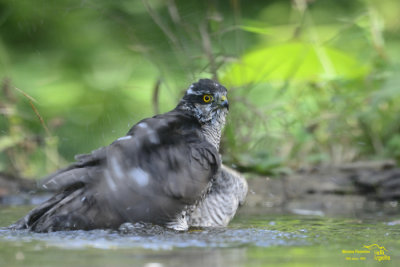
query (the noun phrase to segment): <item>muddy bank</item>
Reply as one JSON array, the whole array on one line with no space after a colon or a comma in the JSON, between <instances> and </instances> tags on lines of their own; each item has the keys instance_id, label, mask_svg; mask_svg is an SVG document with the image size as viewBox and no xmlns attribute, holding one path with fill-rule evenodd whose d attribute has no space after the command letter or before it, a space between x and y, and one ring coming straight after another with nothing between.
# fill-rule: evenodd
<instances>
[{"instance_id":1,"label":"muddy bank","mask_svg":"<svg viewBox=\"0 0 400 267\"><path fill-rule=\"evenodd\" d=\"M247 213L253 214L258 213L279 212L309 215L350 216L361 216L370 214L374 216L399 214L400 206L398 202L400 198L400 169L391 160L382 162L359 162L337 166L325 166L299 171L290 175L276 178L262 177L253 177L248 179L249 191L245 206L240 210L240 214Z\"/></svg>"},{"instance_id":2,"label":"muddy bank","mask_svg":"<svg viewBox=\"0 0 400 267\"><path fill-rule=\"evenodd\" d=\"M7 205L35 205L42 201L46 197L42 192L38 190L36 180L26 179L0 172L0 204Z\"/></svg>"},{"instance_id":3,"label":"muddy bank","mask_svg":"<svg viewBox=\"0 0 400 267\"><path fill-rule=\"evenodd\" d=\"M1 198L8 195L15 194L21 192L28 192L36 189L36 182L33 180L25 179L1 172L0 173L0 198Z\"/></svg>"}]
</instances>

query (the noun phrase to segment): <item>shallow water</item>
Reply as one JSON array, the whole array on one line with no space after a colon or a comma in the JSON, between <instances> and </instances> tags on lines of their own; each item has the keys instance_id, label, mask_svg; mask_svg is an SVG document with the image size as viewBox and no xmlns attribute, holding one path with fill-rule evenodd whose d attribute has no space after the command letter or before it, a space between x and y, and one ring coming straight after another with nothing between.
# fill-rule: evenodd
<instances>
[{"instance_id":1,"label":"shallow water","mask_svg":"<svg viewBox=\"0 0 400 267\"><path fill-rule=\"evenodd\" d=\"M400 261L400 225L392 222L397 218L388 218L383 216L363 219L349 218L329 218L314 216L271 214L253 216L241 214L225 229L197 230L182 233L165 230L161 228L139 228L127 233L103 230L62 232L43 234L0 229L0 266L145 266L149 267L172 266L276 266L339 266L348 265L373 266L379 263L393 266ZM24 206L11 207L0 206L0 227L9 225L31 208ZM374 246L369 249L364 247L374 244L384 248L379 249Z\"/></svg>"}]
</instances>

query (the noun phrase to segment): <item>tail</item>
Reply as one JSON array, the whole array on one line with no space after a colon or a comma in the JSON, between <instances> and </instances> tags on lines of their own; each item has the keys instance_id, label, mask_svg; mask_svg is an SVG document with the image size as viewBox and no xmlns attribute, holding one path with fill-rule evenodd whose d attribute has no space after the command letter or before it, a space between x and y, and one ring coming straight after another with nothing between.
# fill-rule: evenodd
<instances>
[{"instance_id":1,"label":"tail","mask_svg":"<svg viewBox=\"0 0 400 267\"><path fill-rule=\"evenodd\" d=\"M80 188L73 191L65 191L58 193L48 200L31 211L24 217L19 220L15 223L9 226L9 229L13 229L17 230L26 229L38 232L47 232L65 230L90 229L91 224L86 215L85 210L90 209L90 205L82 205L85 199L81 197L83 193L84 188Z\"/></svg>"}]
</instances>

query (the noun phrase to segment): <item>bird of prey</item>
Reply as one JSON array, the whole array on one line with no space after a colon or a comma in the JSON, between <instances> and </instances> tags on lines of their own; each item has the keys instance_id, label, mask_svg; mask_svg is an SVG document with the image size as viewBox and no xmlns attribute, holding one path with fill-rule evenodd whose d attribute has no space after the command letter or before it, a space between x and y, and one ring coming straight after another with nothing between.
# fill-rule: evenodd
<instances>
[{"instance_id":1,"label":"bird of prey","mask_svg":"<svg viewBox=\"0 0 400 267\"><path fill-rule=\"evenodd\" d=\"M108 146L97 149L88 154L75 156L76 162L47 177L42 183L43 188L57 192L51 198L34 209L10 227L14 229L28 229L38 232L45 232L65 230L117 229L121 224L141 222L159 225L176 230L186 230L190 227L211 227L226 226L233 217L239 205L243 203L247 192L247 183L240 174L221 164L219 149L221 134L228 111L227 89L211 79L201 79L189 87L175 109L169 112L142 120L131 128L126 135L116 140Z\"/></svg>"}]
</instances>

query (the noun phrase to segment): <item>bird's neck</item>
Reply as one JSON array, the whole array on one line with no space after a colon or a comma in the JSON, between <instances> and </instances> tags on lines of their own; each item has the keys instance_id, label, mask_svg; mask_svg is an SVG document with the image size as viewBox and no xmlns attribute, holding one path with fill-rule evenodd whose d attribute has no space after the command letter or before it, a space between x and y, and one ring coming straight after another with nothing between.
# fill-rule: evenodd
<instances>
[{"instance_id":1,"label":"bird's neck","mask_svg":"<svg viewBox=\"0 0 400 267\"><path fill-rule=\"evenodd\" d=\"M213 145L216 149L218 152L219 150L221 138L222 130L225 124L225 116L227 115L221 112L216 115L213 119L201 125L201 130L205 137L207 141Z\"/></svg>"},{"instance_id":2,"label":"bird's neck","mask_svg":"<svg viewBox=\"0 0 400 267\"><path fill-rule=\"evenodd\" d=\"M219 148L221 136L221 131L216 131L214 127L208 125L204 125L202 128L202 132L204 135L207 141L210 143L219 151Z\"/></svg>"},{"instance_id":3,"label":"bird's neck","mask_svg":"<svg viewBox=\"0 0 400 267\"><path fill-rule=\"evenodd\" d=\"M218 109L211 117L207 117L200 113L193 113L194 107L181 102L176 108L176 109L184 112L190 116L195 118L201 126L200 128L206 140L210 143L219 151L220 144L221 138L222 130L225 124L227 112L227 110Z\"/></svg>"}]
</instances>

